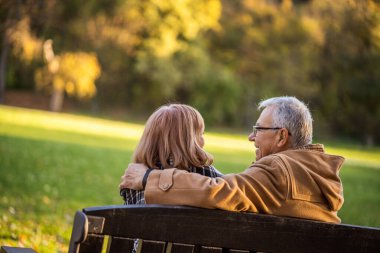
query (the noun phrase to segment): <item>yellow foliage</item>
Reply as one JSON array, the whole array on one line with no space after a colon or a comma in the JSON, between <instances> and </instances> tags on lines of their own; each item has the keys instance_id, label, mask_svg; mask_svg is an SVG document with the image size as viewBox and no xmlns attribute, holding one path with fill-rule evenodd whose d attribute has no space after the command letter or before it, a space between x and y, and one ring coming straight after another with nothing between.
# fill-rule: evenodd
<instances>
[{"instance_id":1,"label":"yellow foliage","mask_svg":"<svg viewBox=\"0 0 380 253\"><path fill-rule=\"evenodd\" d=\"M20 56L20 58L28 62L32 61L33 59L37 57L41 54L42 46L42 41L32 34L30 30L30 19L26 17L21 20L14 26L8 29L7 34L8 38L10 42L13 46L13 50L16 55Z\"/></svg>"},{"instance_id":2,"label":"yellow foliage","mask_svg":"<svg viewBox=\"0 0 380 253\"><path fill-rule=\"evenodd\" d=\"M65 82L64 81L61 77L62 76L56 75L55 75L53 79L53 89L56 90L64 90L65 86Z\"/></svg>"},{"instance_id":3,"label":"yellow foliage","mask_svg":"<svg viewBox=\"0 0 380 253\"><path fill-rule=\"evenodd\" d=\"M219 0L210 0L206 1L202 0L169 0L165 1L157 0L153 0L149 3L145 4L144 15L145 13L147 29L151 32L151 37L145 41L145 45L156 55L160 57L166 57L183 48L184 46L179 36L180 35L186 39L190 40L194 39L198 36L199 32L211 29L217 30L220 29L219 20L221 13L221 4ZM163 17L161 13L167 13Z\"/></svg>"},{"instance_id":4,"label":"yellow foliage","mask_svg":"<svg viewBox=\"0 0 380 253\"><path fill-rule=\"evenodd\" d=\"M317 19L315 19L309 16L303 16L301 19L302 24L304 28L309 34L313 39L315 41L320 45L322 45L323 44L325 39L323 30L320 24Z\"/></svg>"},{"instance_id":5,"label":"yellow foliage","mask_svg":"<svg viewBox=\"0 0 380 253\"><path fill-rule=\"evenodd\" d=\"M99 37L105 38L123 48L127 53L132 54L136 53L136 48L142 44L144 49L159 57L165 57L169 56L185 47L183 39L190 40L194 39L198 36L200 32L211 29L218 30L220 29L219 19L221 14L222 6L220 0L150 0L146 1L136 0L129 0L123 2L111 19L104 14L100 14L86 23L86 27L88 34L88 39L97 43Z\"/></svg>"},{"instance_id":6,"label":"yellow foliage","mask_svg":"<svg viewBox=\"0 0 380 253\"><path fill-rule=\"evenodd\" d=\"M292 0L283 0L281 4L281 9L286 12L291 10L293 5Z\"/></svg>"},{"instance_id":7,"label":"yellow foliage","mask_svg":"<svg viewBox=\"0 0 380 253\"><path fill-rule=\"evenodd\" d=\"M38 90L46 88L47 89L50 84L52 79L48 70L47 67L45 67L43 68L37 69L35 72L34 77L36 85L36 87Z\"/></svg>"},{"instance_id":8,"label":"yellow foliage","mask_svg":"<svg viewBox=\"0 0 380 253\"><path fill-rule=\"evenodd\" d=\"M64 90L68 95L77 97L81 99L88 99L93 97L96 93L95 80L101 75L101 68L95 54L82 52L74 53L68 52L56 57L56 59L59 63L59 68L55 73L51 73L46 65L43 69L37 70L35 76L37 87L52 90Z\"/></svg>"},{"instance_id":9,"label":"yellow foliage","mask_svg":"<svg viewBox=\"0 0 380 253\"><path fill-rule=\"evenodd\" d=\"M60 66L58 72L56 74L61 81L63 83L67 93L72 96L76 96L84 99L93 97L96 93L96 87L94 81L100 76L101 70L97 58L94 54L81 52L77 53L65 53L60 56ZM54 82L54 86L56 85Z\"/></svg>"},{"instance_id":10,"label":"yellow foliage","mask_svg":"<svg viewBox=\"0 0 380 253\"><path fill-rule=\"evenodd\" d=\"M260 14L261 15L273 15L273 17L276 13L278 8L278 5L276 4L269 4L265 1L246 0L244 0L243 3L247 10L253 11Z\"/></svg>"},{"instance_id":11,"label":"yellow foliage","mask_svg":"<svg viewBox=\"0 0 380 253\"><path fill-rule=\"evenodd\" d=\"M160 27L160 34L161 34L160 38L154 38L147 40L146 45L155 52L155 55L160 57L164 57L168 56L181 49L182 47L181 42L177 40L177 38L178 34L167 26L164 26Z\"/></svg>"},{"instance_id":12,"label":"yellow foliage","mask_svg":"<svg viewBox=\"0 0 380 253\"><path fill-rule=\"evenodd\" d=\"M243 26L251 26L253 24L253 20L252 16L246 13L241 15L238 18L239 24L241 24Z\"/></svg>"},{"instance_id":13,"label":"yellow foliage","mask_svg":"<svg viewBox=\"0 0 380 253\"><path fill-rule=\"evenodd\" d=\"M373 16L374 14L375 16L378 21L375 26L371 29L371 32L374 38L374 44L378 47L376 48L380 49L380 4L373 3L375 2L373 1L369 1L368 6L368 8Z\"/></svg>"},{"instance_id":14,"label":"yellow foliage","mask_svg":"<svg viewBox=\"0 0 380 253\"><path fill-rule=\"evenodd\" d=\"M74 94L75 92L75 84L73 82L69 81L66 83L65 90L67 94Z\"/></svg>"}]
</instances>

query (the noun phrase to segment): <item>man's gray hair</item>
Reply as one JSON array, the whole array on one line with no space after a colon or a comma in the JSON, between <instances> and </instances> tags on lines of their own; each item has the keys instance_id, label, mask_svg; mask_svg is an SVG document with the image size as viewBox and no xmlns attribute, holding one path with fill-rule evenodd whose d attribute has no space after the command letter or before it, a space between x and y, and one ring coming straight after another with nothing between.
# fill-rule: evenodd
<instances>
[{"instance_id":1,"label":"man's gray hair","mask_svg":"<svg viewBox=\"0 0 380 253\"><path fill-rule=\"evenodd\" d=\"M282 96L284 97L276 97L261 101L258 106L258 110L264 109L271 106L274 106L273 115L273 121L274 127L278 127L285 128L291 133L292 138L292 142L291 144L293 148L300 148L304 146L312 143L312 137L313 133L312 122L313 120L310 112L307 106L301 101L294 97Z\"/></svg>"}]
</instances>

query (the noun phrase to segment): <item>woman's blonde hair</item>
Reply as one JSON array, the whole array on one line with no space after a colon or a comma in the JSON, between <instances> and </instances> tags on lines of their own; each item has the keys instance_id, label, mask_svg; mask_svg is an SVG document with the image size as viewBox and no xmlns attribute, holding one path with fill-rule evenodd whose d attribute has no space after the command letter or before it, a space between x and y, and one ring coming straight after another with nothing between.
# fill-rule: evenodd
<instances>
[{"instance_id":1,"label":"woman's blonde hair","mask_svg":"<svg viewBox=\"0 0 380 253\"><path fill-rule=\"evenodd\" d=\"M163 168L172 168L187 169L191 167L199 167L211 165L213 161L213 157L201 148L201 139L205 128L203 119L199 112L194 108L190 106L182 104L170 104L159 107L147 120L143 134L137 147L134 153L133 160L137 163L143 163L151 168L157 168L158 161Z\"/></svg>"}]
</instances>

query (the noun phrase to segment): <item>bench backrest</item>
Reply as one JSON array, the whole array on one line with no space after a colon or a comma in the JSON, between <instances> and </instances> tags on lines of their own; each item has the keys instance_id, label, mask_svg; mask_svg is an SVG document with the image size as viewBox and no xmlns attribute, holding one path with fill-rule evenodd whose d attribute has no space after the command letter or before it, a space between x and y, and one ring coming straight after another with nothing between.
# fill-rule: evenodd
<instances>
[{"instance_id":1,"label":"bench backrest","mask_svg":"<svg viewBox=\"0 0 380 253\"><path fill-rule=\"evenodd\" d=\"M123 206L119 205L88 208L76 213L70 244L69 253L86 252L97 253L104 252L131 252L135 238L139 238L139 251L144 252L258 252L380 252L380 229L376 228L341 224L335 224L299 219L247 213L242 213L177 206L153 205L139 205Z\"/></svg>"}]
</instances>

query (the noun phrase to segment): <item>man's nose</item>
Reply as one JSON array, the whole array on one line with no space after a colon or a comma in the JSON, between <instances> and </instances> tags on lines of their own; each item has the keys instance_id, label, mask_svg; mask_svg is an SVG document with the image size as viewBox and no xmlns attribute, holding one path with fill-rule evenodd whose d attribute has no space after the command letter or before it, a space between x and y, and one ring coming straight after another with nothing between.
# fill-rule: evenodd
<instances>
[{"instance_id":1,"label":"man's nose","mask_svg":"<svg viewBox=\"0 0 380 253\"><path fill-rule=\"evenodd\" d=\"M248 140L253 142L254 140L255 142L255 137L256 137L254 133L253 132L249 134L248 139Z\"/></svg>"}]
</instances>

